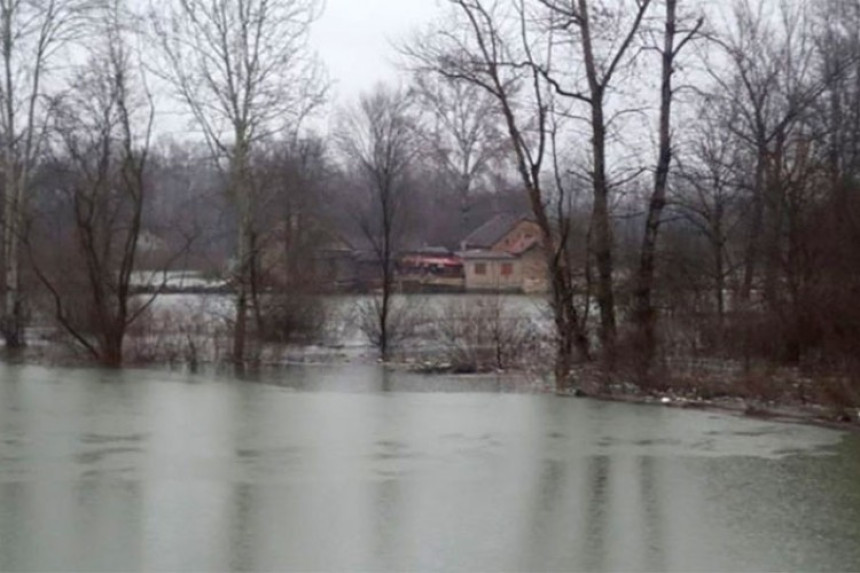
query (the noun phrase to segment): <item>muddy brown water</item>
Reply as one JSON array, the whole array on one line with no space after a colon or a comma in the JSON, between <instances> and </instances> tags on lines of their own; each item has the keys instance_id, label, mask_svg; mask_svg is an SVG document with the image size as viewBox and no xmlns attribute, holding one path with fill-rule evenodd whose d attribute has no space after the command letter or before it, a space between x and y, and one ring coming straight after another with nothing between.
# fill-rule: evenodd
<instances>
[{"instance_id":1,"label":"muddy brown water","mask_svg":"<svg viewBox=\"0 0 860 573\"><path fill-rule=\"evenodd\" d=\"M491 378L428 377L384 371L375 366L299 366L242 381L218 374L196 375L134 370L116 372L0 366L0 571L117 571L288 570L675 571L860 570L860 437L822 428L747 419L727 415L498 391L505 385Z\"/></svg>"}]
</instances>

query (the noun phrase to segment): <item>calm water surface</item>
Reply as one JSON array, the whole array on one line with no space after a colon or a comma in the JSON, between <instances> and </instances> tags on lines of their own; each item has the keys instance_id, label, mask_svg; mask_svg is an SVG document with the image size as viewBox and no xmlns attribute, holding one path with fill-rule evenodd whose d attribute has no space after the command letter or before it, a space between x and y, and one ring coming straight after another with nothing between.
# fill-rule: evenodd
<instances>
[{"instance_id":1,"label":"calm water surface","mask_svg":"<svg viewBox=\"0 0 860 573\"><path fill-rule=\"evenodd\" d=\"M384 373L374 367L302 367L253 381L146 371L108 372L0 366L0 570L172 570L645 570L860 570L860 441L857 436L821 429L697 412L498 392L498 383Z\"/></svg>"}]
</instances>

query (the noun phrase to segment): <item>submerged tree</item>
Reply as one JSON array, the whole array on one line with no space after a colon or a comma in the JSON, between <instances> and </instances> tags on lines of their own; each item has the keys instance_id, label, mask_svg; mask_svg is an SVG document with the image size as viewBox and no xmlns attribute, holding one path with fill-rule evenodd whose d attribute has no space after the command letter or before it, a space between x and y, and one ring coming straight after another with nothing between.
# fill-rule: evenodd
<instances>
[{"instance_id":1,"label":"submerged tree","mask_svg":"<svg viewBox=\"0 0 860 573\"><path fill-rule=\"evenodd\" d=\"M250 160L259 143L286 129L296 131L305 117L323 102L327 86L320 67L307 44L311 26L319 13L319 0L164 0L152 10L152 19L164 58L163 73L202 131L214 158L228 182L229 195L236 212L237 233L233 280L236 297L233 342L233 361L241 365L245 359L248 309L252 293L253 269L259 265L259 251L254 242L255 185Z\"/></svg>"},{"instance_id":2,"label":"submerged tree","mask_svg":"<svg viewBox=\"0 0 860 573\"><path fill-rule=\"evenodd\" d=\"M75 340L103 365L117 368L123 362L123 343L127 329L145 310L147 303L134 304L132 286L142 228L141 222L146 193L145 176L154 108L140 71L139 55L133 51L127 30L128 16L120 2L99 6L90 23L90 31L97 44L89 46L89 61L76 75L67 94L55 102L53 130L56 135L50 164L46 166L45 191L31 224L33 230L26 243L35 272L48 291L57 321Z\"/></svg>"},{"instance_id":3,"label":"submerged tree","mask_svg":"<svg viewBox=\"0 0 860 573\"><path fill-rule=\"evenodd\" d=\"M372 302L373 325L368 325L383 360L388 359L392 340L392 297L395 286L395 266L397 254L404 247L402 241L405 232L406 198L410 167L418 151L409 99L404 92L380 87L369 94L362 96L357 107L346 114L339 135L341 149L350 164L361 176L360 188L364 193L364 200L360 202L356 215L361 232L370 246L378 274L380 293Z\"/></svg>"}]
</instances>

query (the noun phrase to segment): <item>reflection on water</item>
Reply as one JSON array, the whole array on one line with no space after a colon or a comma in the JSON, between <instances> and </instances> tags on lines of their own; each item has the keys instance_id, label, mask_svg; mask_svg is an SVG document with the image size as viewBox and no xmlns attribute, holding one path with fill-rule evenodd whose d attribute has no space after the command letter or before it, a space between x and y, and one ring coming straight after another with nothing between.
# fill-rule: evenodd
<instances>
[{"instance_id":1,"label":"reflection on water","mask_svg":"<svg viewBox=\"0 0 860 573\"><path fill-rule=\"evenodd\" d=\"M552 397L497 393L498 380L433 378L382 372L376 367L295 368L257 383L150 372L104 372L0 367L0 570L646 570L843 570L860 568L860 439L832 431L703 413Z\"/></svg>"}]
</instances>

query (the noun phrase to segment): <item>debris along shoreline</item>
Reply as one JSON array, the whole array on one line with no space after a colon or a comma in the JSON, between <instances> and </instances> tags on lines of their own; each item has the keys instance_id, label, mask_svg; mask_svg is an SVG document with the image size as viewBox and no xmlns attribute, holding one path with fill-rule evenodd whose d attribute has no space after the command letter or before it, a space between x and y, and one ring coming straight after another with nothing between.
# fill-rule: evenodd
<instances>
[{"instance_id":1,"label":"debris along shoreline","mask_svg":"<svg viewBox=\"0 0 860 573\"><path fill-rule=\"evenodd\" d=\"M681 376L678 371L664 373L663 383L636 384L628 381L622 382L617 374L609 375L592 364L579 368L574 377L574 384L571 389L554 391L559 396L586 397L599 400L655 406L712 411L788 423L800 423L860 433L860 408L825 400L833 395L831 386L840 384L840 380L823 377L818 379L802 376L797 370L784 368L771 372L745 373L738 371L727 377L717 377L704 371L698 372L687 370Z\"/></svg>"},{"instance_id":2,"label":"debris along shoreline","mask_svg":"<svg viewBox=\"0 0 860 573\"><path fill-rule=\"evenodd\" d=\"M805 408L753 401L738 397L725 397L717 399L689 399L681 397L661 396L646 394L626 394L606 393L588 394L577 390L556 392L557 396L587 398L603 401L628 403L637 405L698 410L723 413L782 423L804 424L851 432L860 433L860 409L855 410L854 418L836 417L826 407L809 405Z\"/></svg>"},{"instance_id":3,"label":"debris along shoreline","mask_svg":"<svg viewBox=\"0 0 860 573\"><path fill-rule=\"evenodd\" d=\"M860 409L842 401L846 398L838 391L845 381L835 377L803 375L797 368L773 368L747 372L739 364L724 360L719 367L711 359L704 367L694 361L662 367L660 374L647 379L622 368L609 372L594 363L577 366L572 374L568 389L558 389L547 373L533 370L497 370L497 374L520 376L524 381L521 390L555 394L566 397L586 397L599 400L678 408L711 410L777 421L812 424L832 428L860 431ZM447 362L398 363L394 366L430 375L469 376L478 372L464 372Z\"/></svg>"}]
</instances>

